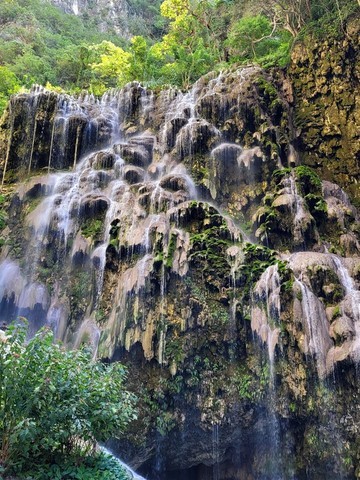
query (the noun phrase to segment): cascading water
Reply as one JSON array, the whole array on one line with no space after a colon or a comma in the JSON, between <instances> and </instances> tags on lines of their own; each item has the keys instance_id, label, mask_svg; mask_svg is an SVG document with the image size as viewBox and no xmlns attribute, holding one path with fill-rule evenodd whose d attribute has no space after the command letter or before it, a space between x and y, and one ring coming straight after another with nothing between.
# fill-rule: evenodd
<instances>
[{"instance_id":1,"label":"cascading water","mask_svg":"<svg viewBox=\"0 0 360 480\"><path fill-rule=\"evenodd\" d=\"M304 251L279 255L264 246L253 244L238 225L248 227L263 198L265 215L275 215L266 202L272 176L293 148L283 144L274 147L274 139L287 137L277 132L287 122L276 119L262 99L256 104L261 70L253 67L201 78L188 94L171 89L156 94L133 82L121 91L109 91L100 101L88 94L76 100L36 87L31 93L12 100L3 179L10 174L31 176L30 180L19 187L10 206L8 239L2 251L0 270L0 320L10 321L21 315L29 318L32 331L47 323L68 346L90 345L95 356L111 360L123 359L131 368L130 378L142 399L144 434L140 455L134 454L134 448L121 444L118 450L127 449L129 459L153 480L162 479L302 479L307 466L298 459L314 445L315 413L307 425L300 427L303 409L320 409L321 393L313 377L326 378L339 366L359 359L360 320L357 281L358 258L342 259L334 254ZM285 171L277 212L290 205L290 228L294 232L293 251L305 249L309 207L297 187L293 173ZM24 157L13 133L21 121L22 108L31 113L28 132L23 133ZM296 434L305 440L301 448L296 445ZM314 249L325 251L318 237ZM343 230L350 215L343 213ZM347 444L339 434L339 443Z\"/></svg>"}]
</instances>

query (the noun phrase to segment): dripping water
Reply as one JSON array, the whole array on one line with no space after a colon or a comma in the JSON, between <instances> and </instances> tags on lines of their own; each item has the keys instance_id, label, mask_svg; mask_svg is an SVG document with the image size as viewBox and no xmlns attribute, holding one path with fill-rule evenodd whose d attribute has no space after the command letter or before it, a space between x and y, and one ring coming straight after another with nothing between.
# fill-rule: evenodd
<instances>
[{"instance_id":1,"label":"dripping water","mask_svg":"<svg viewBox=\"0 0 360 480\"><path fill-rule=\"evenodd\" d=\"M219 443L220 445L219 438L219 424L215 423L214 425L213 423L212 434L212 455L213 461L212 476L212 480L220 480L220 462Z\"/></svg>"},{"instance_id":2,"label":"dripping water","mask_svg":"<svg viewBox=\"0 0 360 480\"><path fill-rule=\"evenodd\" d=\"M6 175L9 158L10 153L13 134L14 128L14 123L15 119L12 113L12 101L11 98L8 105L9 111L10 125L10 129L7 147L6 152L4 167L4 171L3 171L1 187L3 190L5 178Z\"/></svg>"}]
</instances>

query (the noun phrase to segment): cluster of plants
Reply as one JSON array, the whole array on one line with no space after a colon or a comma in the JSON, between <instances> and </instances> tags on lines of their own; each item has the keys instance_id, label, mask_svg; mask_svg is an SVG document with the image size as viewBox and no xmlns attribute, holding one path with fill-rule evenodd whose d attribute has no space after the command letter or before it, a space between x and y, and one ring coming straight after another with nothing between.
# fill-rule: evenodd
<instances>
[{"instance_id":1,"label":"cluster of plants","mask_svg":"<svg viewBox=\"0 0 360 480\"><path fill-rule=\"evenodd\" d=\"M321 180L314 170L304 165L302 165L295 168L295 173L299 187L300 185L300 191L306 202L310 212L316 220L325 220L327 212L327 205L323 197L322 186Z\"/></svg>"},{"instance_id":2,"label":"cluster of plants","mask_svg":"<svg viewBox=\"0 0 360 480\"><path fill-rule=\"evenodd\" d=\"M276 259L276 252L265 246L250 243L246 243L243 250L244 257L241 266L237 272L236 285L242 287L243 296L249 295L252 286L257 282L264 271L270 266L280 262Z\"/></svg>"},{"instance_id":3,"label":"cluster of plants","mask_svg":"<svg viewBox=\"0 0 360 480\"><path fill-rule=\"evenodd\" d=\"M126 473L120 471L118 462L98 450L98 443L123 433L128 423L135 418L135 397L125 389L124 384L126 373L124 367L118 363L108 365L92 360L92 353L85 349L73 351L65 350L60 344L55 342L51 330L41 329L32 339L28 340L26 326L22 325L10 325L0 336L0 474L15 475L20 478L47 479L126 479Z\"/></svg>"}]
</instances>

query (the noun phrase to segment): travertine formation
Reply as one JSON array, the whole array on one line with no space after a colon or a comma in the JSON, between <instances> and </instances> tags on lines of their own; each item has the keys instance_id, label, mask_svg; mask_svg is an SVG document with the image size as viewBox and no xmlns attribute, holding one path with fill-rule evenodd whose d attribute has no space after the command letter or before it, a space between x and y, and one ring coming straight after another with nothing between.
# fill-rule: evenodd
<instances>
[{"instance_id":1,"label":"travertine formation","mask_svg":"<svg viewBox=\"0 0 360 480\"><path fill-rule=\"evenodd\" d=\"M76 99L35 87L30 94L14 96L0 126L0 151L8 211L0 267L0 320L10 321L20 315L30 319L30 332L46 324L69 346L90 345L97 356L111 361L120 359L129 365L129 382L140 398L140 416L127 440L113 445L152 478L271 478L355 478L358 466L357 426L359 422L357 369L360 353L360 255L358 211L351 200L358 197L352 184L349 195L342 189L352 182L333 183L341 177L329 174L326 181L308 166L310 145L300 148L296 112L302 111L276 77L254 66L202 77L187 94L174 89L155 93L134 82L120 91L109 92L100 101L90 96ZM294 65L292 75L299 75Z\"/></svg>"}]
</instances>

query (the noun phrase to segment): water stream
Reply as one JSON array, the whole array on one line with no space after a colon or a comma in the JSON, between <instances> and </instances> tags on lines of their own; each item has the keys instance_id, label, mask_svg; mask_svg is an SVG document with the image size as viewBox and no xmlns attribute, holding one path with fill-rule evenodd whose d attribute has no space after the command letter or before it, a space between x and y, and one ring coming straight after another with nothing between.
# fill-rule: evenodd
<instances>
[{"instance_id":1,"label":"water stream","mask_svg":"<svg viewBox=\"0 0 360 480\"><path fill-rule=\"evenodd\" d=\"M121 460L111 451L107 448L102 446L101 449L102 451L116 459L116 460L124 469L127 473L129 477L129 479L134 480L146 480L146 479L138 474L130 467Z\"/></svg>"}]
</instances>

